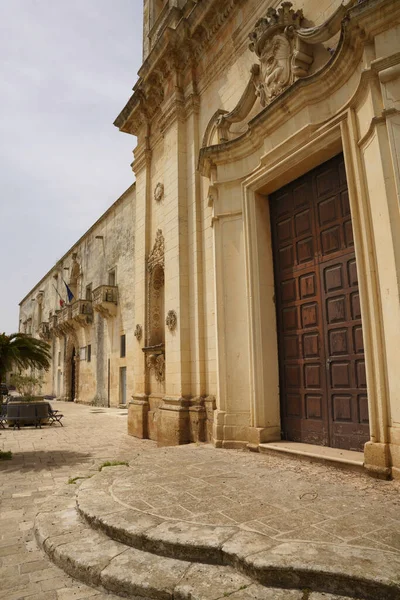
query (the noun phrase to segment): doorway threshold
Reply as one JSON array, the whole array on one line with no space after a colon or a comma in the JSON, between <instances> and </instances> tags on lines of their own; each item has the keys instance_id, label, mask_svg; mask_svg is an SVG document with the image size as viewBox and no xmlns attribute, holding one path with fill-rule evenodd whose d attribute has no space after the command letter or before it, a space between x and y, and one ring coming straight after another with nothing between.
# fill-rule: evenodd
<instances>
[{"instance_id":1,"label":"doorway threshold","mask_svg":"<svg viewBox=\"0 0 400 600\"><path fill-rule=\"evenodd\" d=\"M341 468L354 470L363 471L364 459L364 454L359 452L303 443L287 441L272 442L259 444L259 452L269 454L279 454L310 461L323 463Z\"/></svg>"}]
</instances>

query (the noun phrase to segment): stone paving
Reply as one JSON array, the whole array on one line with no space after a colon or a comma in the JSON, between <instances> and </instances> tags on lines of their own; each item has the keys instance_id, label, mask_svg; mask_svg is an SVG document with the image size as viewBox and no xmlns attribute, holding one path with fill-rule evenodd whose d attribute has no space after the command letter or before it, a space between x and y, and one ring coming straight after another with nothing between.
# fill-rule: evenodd
<instances>
[{"instance_id":1,"label":"stone paving","mask_svg":"<svg viewBox=\"0 0 400 600\"><path fill-rule=\"evenodd\" d=\"M135 452L156 446L153 442L134 440L126 434L126 411L83 406L70 403L53 402L53 407L62 410L64 427L54 425L40 429L30 428L0 430L0 449L13 451L13 460L0 462L0 600L11 600L27 599L32 600L112 600L114 596L101 593L71 579L61 570L53 565L38 547L34 538L33 529L34 519L44 501L72 478L95 471L106 460L126 460Z\"/></svg>"},{"instance_id":2,"label":"stone paving","mask_svg":"<svg viewBox=\"0 0 400 600\"><path fill-rule=\"evenodd\" d=\"M373 549L386 558L400 555L400 487L398 482L379 481L357 473L345 472L323 465L304 463L285 457L256 454L231 450L218 450L205 445L158 449L152 441L135 439L126 435L126 411L90 407L72 404L54 403L64 414L64 429L56 425L40 429L1 430L0 448L13 451L13 460L0 463L0 599L61 600L92 598L98 600L115 598L76 582L52 564L37 546L33 534L33 521L46 499L64 486L68 480L99 472L97 467L107 460L127 460L130 465L122 477L120 468L111 488L112 500L127 510L138 511L168 523L177 521L204 526L234 527L265 536L273 544L307 542L346 548L363 548L367 554Z\"/></svg>"}]
</instances>

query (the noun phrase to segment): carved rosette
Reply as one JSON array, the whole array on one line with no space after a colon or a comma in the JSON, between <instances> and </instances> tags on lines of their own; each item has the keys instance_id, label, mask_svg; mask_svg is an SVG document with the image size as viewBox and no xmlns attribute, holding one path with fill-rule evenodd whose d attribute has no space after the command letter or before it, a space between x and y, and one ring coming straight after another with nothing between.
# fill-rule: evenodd
<instances>
[{"instance_id":1,"label":"carved rosette","mask_svg":"<svg viewBox=\"0 0 400 600\"><path fill-rule=\"evenodd\" d=\"M134 335L139 342L142 338L143 331L142 330L142 326L139 324L137 324L134 333Z\"/></svg>"},{"instance_id":2,"label":"carved rosette","mask_svg":"<svg viewBox=\"0 0 400 600\"><path fill-rule=\"evenodd\" d=\"M154 192L154 198L157 203L162 201L161 200L163 199L164 195L164 186L163 184L159 182L156 186Z\"/></svg>"},{"instance_id":3,"label":"carved rosette","mask_svg":"<svg viewBox=\"0 0 400 600\"><path fill-rule=\"evenodd\" d=\"M156 380L161 383L165 380L165 358L164 354L149 354L146 359L146 363L149 370L153 371L155 376Z\"/></svg>"},{"instance_id":4,"label":"carved rosette","mask_svg":"<svg viewBox=\"0 0 400 600\"><path fill-rule=\"evenodd\" d=\"M177 325L177 315L175 311L174 310L170 310L167 314L166 320L166 324L170 332L174 331Z\"/></svg>"}]
</instances>

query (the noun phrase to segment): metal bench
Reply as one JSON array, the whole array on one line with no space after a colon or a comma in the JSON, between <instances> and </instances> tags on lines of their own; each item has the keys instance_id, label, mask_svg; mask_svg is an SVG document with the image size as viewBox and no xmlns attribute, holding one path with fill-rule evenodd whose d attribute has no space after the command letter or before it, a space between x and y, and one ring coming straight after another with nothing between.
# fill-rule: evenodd
<instances>
[{"instance_id":1,"label":"metal bench","mask_svg":"<svg viewBox=\"0 0 400 600\"><path fill-rule=\"evenodd\" d=\"M7 403L6 405L5 403L0 406L0 427L4 429L5 429L5 424L7 421Z\"/></svg>"},{"instance_id":2,"label":"metal bench","mask_svg":"<svg viewBox=\"0 0 400 600\"><path fill-rule=\"evenodd\" d=\"M7 404L7 411L5 420L12 424L14 430L17 426L19 430L21 425L31 424L41 428L42 422L49 419L48 403L13 403L11 402Z\"/></svg>"},{"instance_id":3,"label":"metal bench","mask_svg":"<svg viewBox=\"0 0 400 600\"><path fill-rule=\"evenodd\" d=\"M63 425L61 421L64 415L57 410L53 410L53 409L49 403L48 406L48 414L50 425L51 425L55 422L59 423L62 427Z\"/></svg>"}]
</instances>

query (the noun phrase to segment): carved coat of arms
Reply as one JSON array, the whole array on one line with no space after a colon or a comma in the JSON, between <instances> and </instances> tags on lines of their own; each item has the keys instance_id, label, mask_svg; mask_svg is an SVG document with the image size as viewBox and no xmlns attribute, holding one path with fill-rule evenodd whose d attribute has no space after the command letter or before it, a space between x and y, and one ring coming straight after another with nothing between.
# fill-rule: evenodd
<instances>
[{"instance_id":1,"label":"carved coat of arms","mask_svg":"<svg viewBox=\"0 0 400 600\"><path fill-rule=\"evenodd\" d=\"M304 27L303 10L293 10L291 1L284 1L278 9L270 7L267 11L266 16L258 20L249 36L250 40L250 50L255 53L259 62L252 65L248 83L238 103L230 112L220 109L213 117L207 129L207 137L203 145L212 145L214 132L217 134L217 143L221 144L233 139L230 125L242 122L246 119L258 99L263 109L299 79L307 77L314 59L314 46L320 46L338 33L348 10L355 4L358 0L344 0L323 24L313 27ZM331 53L324 48L326 60L330 59Z\"/></svg>"},{"instance_id":2,"label":"carved coat of arms","mask_svg":"<svg viewBox=\"0 0 400 600\"><path fill-rule=\"evenodd\" d=\"M258 75L255 79L256 94L259 96L261 105L265 106L294 82L296 78L305 76L313 59L311 50L295 33L300 29L303 18L302 10L293 11L291 2L283 2L278 10L271 8L267 11L267 16L259 20L250 36L251 41L250 49L255 52L260 60Z\"/></svg>"}]
</instances>

